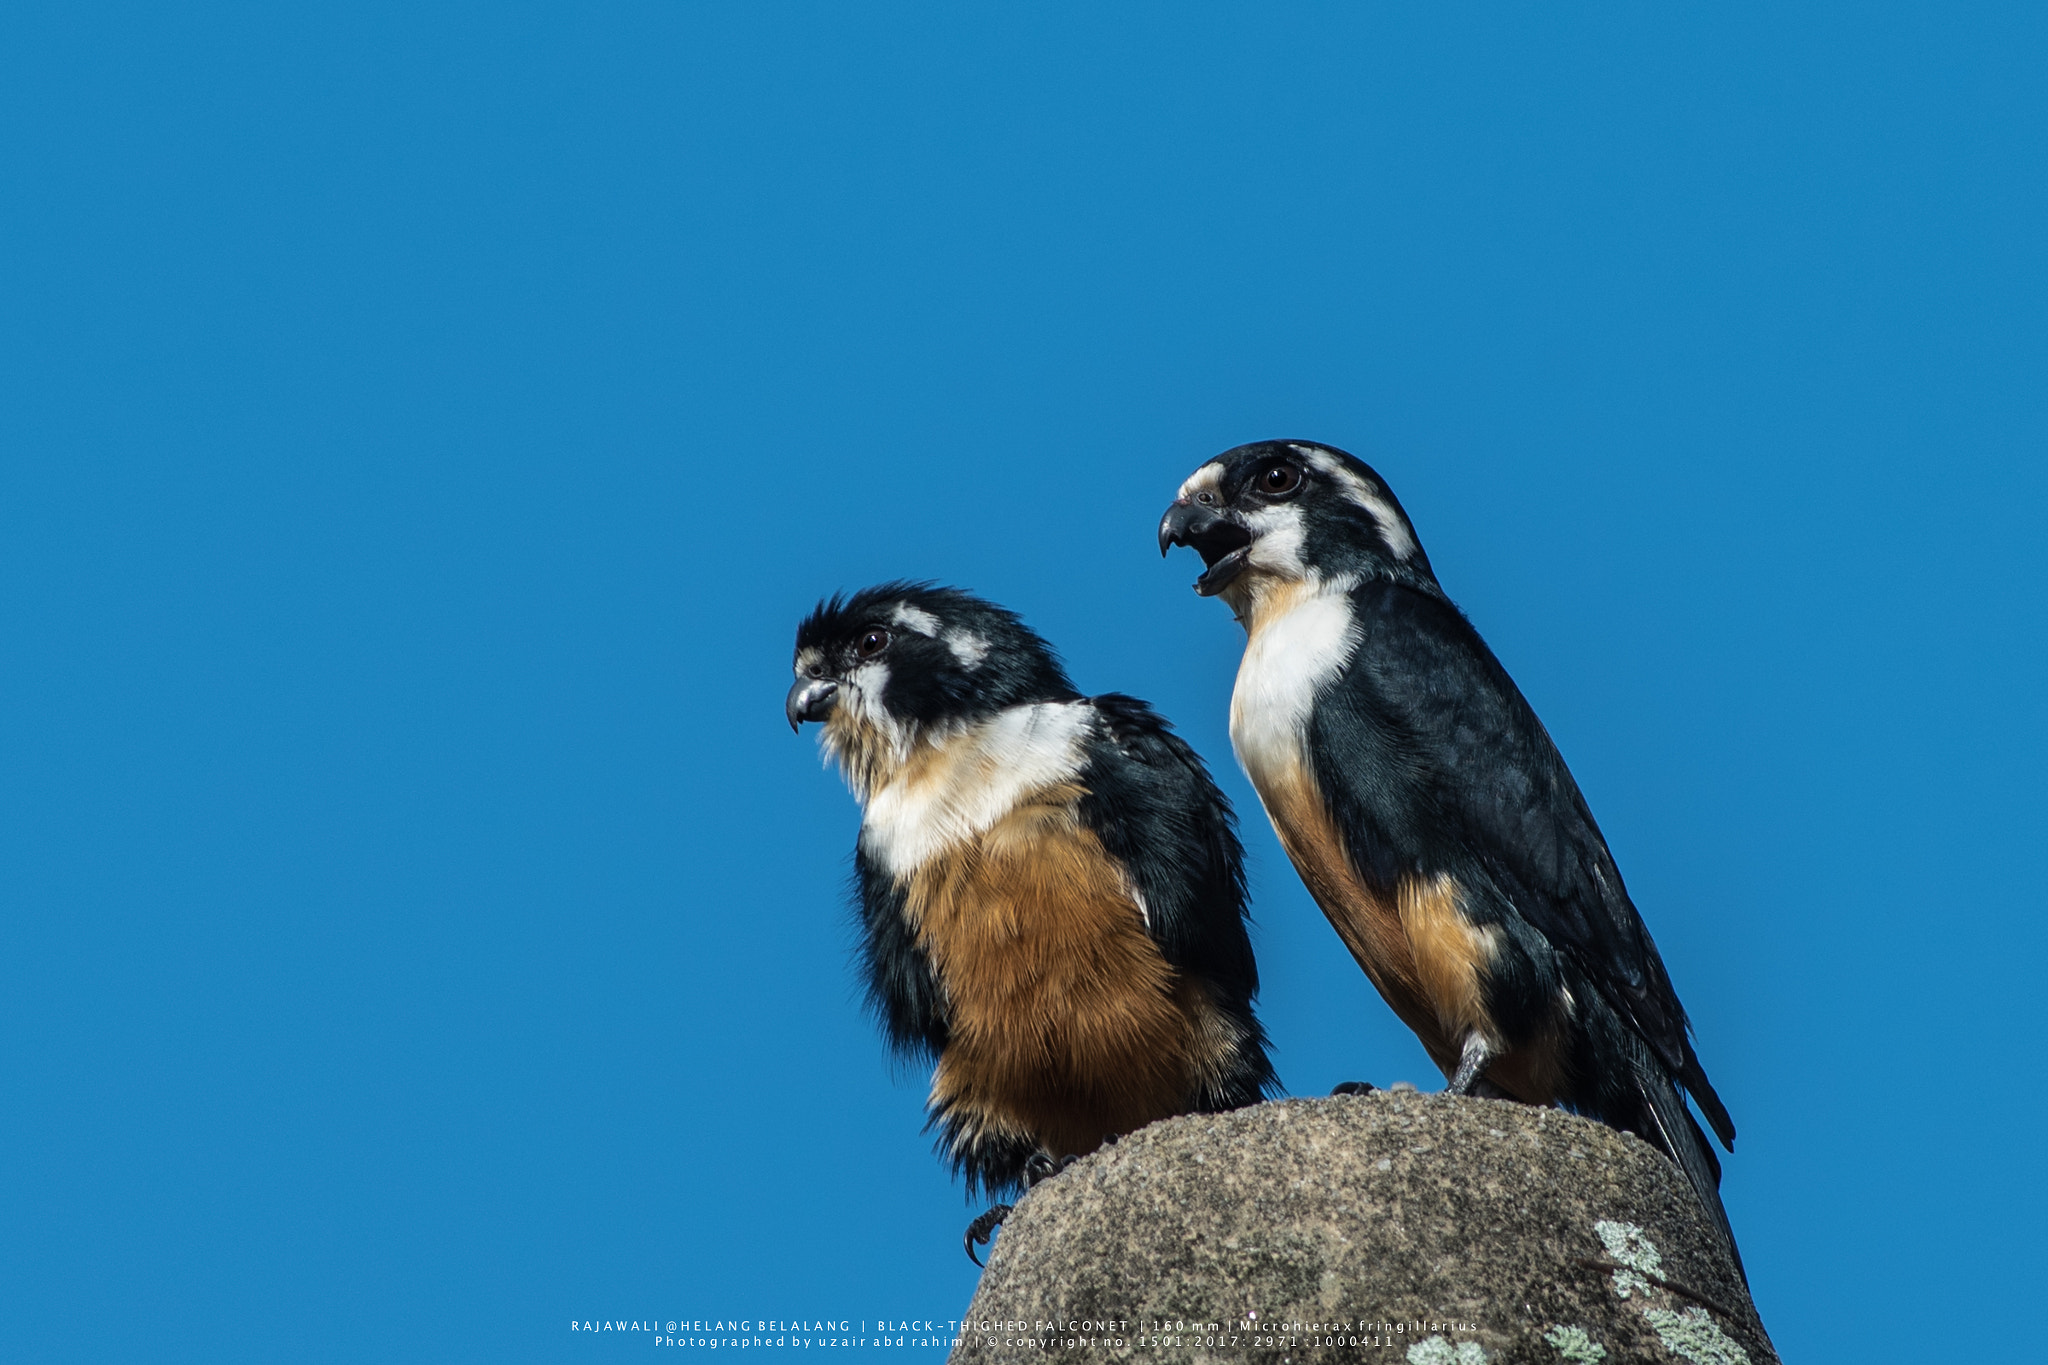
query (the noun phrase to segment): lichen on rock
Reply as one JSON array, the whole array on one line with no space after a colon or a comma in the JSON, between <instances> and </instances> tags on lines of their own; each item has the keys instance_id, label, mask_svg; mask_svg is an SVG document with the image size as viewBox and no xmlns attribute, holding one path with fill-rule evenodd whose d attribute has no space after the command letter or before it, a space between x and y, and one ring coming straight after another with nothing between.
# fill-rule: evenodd
<instances>
[{"instance_id":1,"label":"lichen on rock","mask_svg":"<svg viewBox=\"0 0 2048 1365\"><path fill-rule=\"evenodd\" d=\"M1747 1351L1725 1333L1706 1308L1693 1306L1677 1311L1640 1302L1634 1304L1668 1350L1695 1365L1752 1365ZM1615 1293L1624 1300L1654 1292L1650 1276L1663 1278L1661 1253L1641 1227L1626 1222L1603 1220L1594 1223L1595 1232L1611 1257L1625 1268L1614 1271L1612 1282ZM1677 1296L1663 1284L1657 1284L1654 1291L1669 1297Z\"/></svg>"},{"instance_id":2,"label":"lichen on rock","mask_svg":"<svg viewBox=\"0 0 2048 1365\"><path fill-rule=\"evenodd\" d=\"M1269 1365L1404 1358L1414 1365L1595 1365L1624 1360L1666 1365L1776 1365L1777 1360L1719 1231L1704 1216L1682 1171L1648 1143L1563 1112L1494 1100L1378 1091L1364 1095L1275 1102L1225 1114L1186 1116L1151 1125L1087 1157L1022 1196L999 1237L966 1318L971 1322L1128 1323L1126 1335L1081 1348L1073 1359L1139 1361L1162 1358ZM953 1358L960 1365L1046 1359L1041 1342L993 1332L963 1336ZM1733 1315L1702 1325L1678 1288Z\"/></svg>"},{"instance_id":3,"label":"lichen on rock","mask_svg":"<svg viewBox=\"0 0 2048 1365\"><path fill-rule=\"evenodd\" d=\"M1598 1365L1607 1355L1605 1348L1593 1340L1583 1327L1559 1325L1544 1334L1544 1339L1556 1348L1562 1358L1577 1365Z\"/></svg>"},{"instance_id":4,"label":"lichen on rock","mask_svg":"<svg viewBox=\"0 0 2048 1365\"><path fill-rule=\"evenodd\" d=\"M1650 1282L1637 1272L1646 1272L1650 1275L1661 1275L1661 1256L1642 1229L1634 1224L1609 1220L1599 1220L1593 1227L1612 1259L1625 1268L1614 1272L1613 1283L1616 1293L1625 1300L1635 1292L1648 1291Z\"/></svg>"},{"instance_id":5,"label":"lichen on rock","mask_svg":"<svg viewBox=\"0 0 2048 1365\"><path fill-rule=\"evenodd\" d=\"M1752 1365L1748 1353L1722 1330L1711 1314L1702 1308L1692 1307L1681 1312L1644 1308L1644 1314L1668 1349L1696 1365Z\"/></svg>"}]
</instances>

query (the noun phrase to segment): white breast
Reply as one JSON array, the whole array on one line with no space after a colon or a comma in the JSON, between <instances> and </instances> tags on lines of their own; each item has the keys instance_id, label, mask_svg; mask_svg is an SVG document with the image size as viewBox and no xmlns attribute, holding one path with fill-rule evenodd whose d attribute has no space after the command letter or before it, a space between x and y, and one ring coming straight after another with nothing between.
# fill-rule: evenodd
<instances>
[{"instance_id":1,"label":"white breast","mask_svg":"<svg viewBox=\"0 0 2048 1365\"><path fill-rule=\"evenodd\" d=\"M884 871L894 876L906 876L936 853L982 833L1034 791L1076 777L1084 761L1083 744L1095 714L1086 701L1015 706L945 741L926 757L906 765L897 778L873 793L867 803L862 828L862 844Z\"/></svg>"},{"instance_id":2,"label":"white breast","mask_svg":"<svg viewBox=\"0 0 2048 1365\"><path fill-rule=\"evenodd\" d=\"M1360 643L1345 583L1304 588L1253 618L1231 703L1231 738L1239 762L1255 785L1261 788L1303 768L1307 722L1319 690L1347 667Z\"/></svg>"}]
</instances>

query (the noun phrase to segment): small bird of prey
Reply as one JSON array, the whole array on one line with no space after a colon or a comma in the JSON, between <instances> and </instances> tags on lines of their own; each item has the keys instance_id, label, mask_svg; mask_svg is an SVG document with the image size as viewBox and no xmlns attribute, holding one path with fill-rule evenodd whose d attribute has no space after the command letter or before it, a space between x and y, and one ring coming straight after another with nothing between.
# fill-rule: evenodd
<instances>
[{"instance_id":1,"label":"small bird of prey","mask_svg":"<svg viewBox=\"0 0 2048 1365\"><path fill-rule=\"evenodd\" d=\"M1149 1122L1183 1113L1224 1111L1259 1101L1276 1083L1253 1007L1258 976L1247 932L1242 852L1230 807L1193 750L1144 702L1122 694L1080 695L1051 647L1012 612L959 589L896 581L823 602L799 626L786 714L792 726L821 721L822 745L864 808L854 855L867 998L897 1052L936 1061L927 1108L940 1152L975 1191L1015 1191ZM968 1230L970 1258L1008 1208L999 1204Z\"/></svg>"},{"instance_id":2,"label":"small bird of prey","mask_svg":"<svg viewBox=\"0 0 2048 1365\"><path fill-rule=\"evenodd\" d=\"M1721 1165L1680 1094L1687 1091L1731 1151L1735 1128L1695 1054L1686 1013L1586 802L1551 738L1501 664L1440 586L1408 517L1375 470L1342 450L1302 440L1241 445L1200 466L1181 487L1159 526L1159 547L1192 546L1205 562L1196 592L1224 599L1248 634L1229 712L1233 745L1298 873L1372 983L1449 1078L1449 1089L1571 1109L1653 1142L1684 1170L1701 1204L1735 1247L1718 1191Z\"/></svg>"}]
</instances>

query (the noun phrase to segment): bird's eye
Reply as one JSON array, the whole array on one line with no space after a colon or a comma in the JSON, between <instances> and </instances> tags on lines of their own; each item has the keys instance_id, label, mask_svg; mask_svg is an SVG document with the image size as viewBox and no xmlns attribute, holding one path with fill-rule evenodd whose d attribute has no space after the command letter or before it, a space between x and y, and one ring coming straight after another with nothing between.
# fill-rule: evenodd
<instances>
[{"instance_id":1,"label":"bird's eye","mask_svg":"<svg viewBox=\"0 0 2048 1365\"><path fill-rule=\"evenodd\" d=\"M862 659L872 659L884 651L890 642L890 635L886 630L876 629L865 633L861 638L857 647L858 656Z\"/></svg>"},{"instance_id":2,"label":"bird's eye","mask_svg":"<svg viewBox=\"0 0 2048 1365\"><path fill-rule=\"evenodd\" d=\"M1294 492L1301 484L1300 473L1290 464L1277 464L1265 470L1258 478L1258 486L1261 492L1274 497Z\"/></svg>"}]
</instances>

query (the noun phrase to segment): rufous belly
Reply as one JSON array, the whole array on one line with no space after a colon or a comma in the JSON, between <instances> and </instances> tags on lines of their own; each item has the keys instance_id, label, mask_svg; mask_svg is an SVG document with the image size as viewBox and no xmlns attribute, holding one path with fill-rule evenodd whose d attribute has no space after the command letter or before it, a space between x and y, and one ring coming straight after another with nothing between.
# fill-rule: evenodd
<instances>
[{"instance_id":1,"label":"rufous belly","mask_svg":"<svg viewBox=\"0 0 2048 1365\"><path fill-rule=\"evenodd\" d=\"M981 834L931 857L908 877L906 911L946 995L950 1037L933 1078L932 1105L966 1119L970 1129L1029 1138L1053 1156L1089 1153L1105 1139L1184 1110L1197 1077L1221 1066L1232 1036L1200 985L1177 974L1150 939L1122 871L1078 818L1079 787L1067 784L1038 791Z\"/></svg>"}]
</instances>

